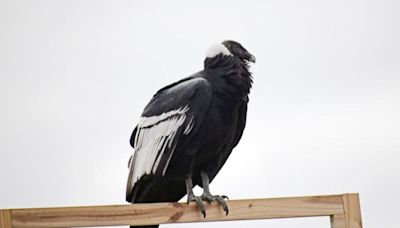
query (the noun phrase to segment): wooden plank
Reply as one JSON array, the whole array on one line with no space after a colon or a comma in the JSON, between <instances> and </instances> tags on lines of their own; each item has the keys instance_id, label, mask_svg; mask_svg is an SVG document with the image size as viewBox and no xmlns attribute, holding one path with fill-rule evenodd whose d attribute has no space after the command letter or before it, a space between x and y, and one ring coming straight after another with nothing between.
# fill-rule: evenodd
<instances>
[{"instance_id":1,"label":"wooden plank","mask_svg":"<svg viewBox=\"0 0 400 228\"><path fill-rule=\"evenodd\" d=\"M12 228L12 226L11 211L9 210L0 210L0 228Z\"/></svg>"},{"instance_id":2,"label":"wooden plank","mask_svg":"<svg viewBox=\"0 0 400 228\"><path fill-rule=\"evenodd\" d=\"M145 204L102 206L68 207L58 208L16 209L11 210L12 220L14 227L68 227L120 225L146 225L171 223L217 221L260 219L285 218L294 217L324 216L344 214L343 207L342 195L330 195L328 196L314 196L264 199L234 200L227 201L231 211L227 217L219 205L213 203L206 205L207 216L205 220L194 203L188 205L184 203L159 203Z\"/></svg>"},{"instance_id":3,"label":"wooden plank","mask_svg":"<svg viewBox=\"0 0 400 228\"><path fill-rule=\"evenodd\" d=\"M361 212L359 199L359 195L355 193L351 193L353 194L344 194L343 197L343 201L345 216L347 228L362 228Z\"/></svg>"},{"instance_id":4,"label":"wooden plank","mask_svg":"<svg viewBox=\"0 0 400 228\"><path fill-rule=\"evenodd\" d=\"M339 214L341 215L332 215L330 216L331 222L331 228L346 228L346 224L345 215L343 214Z\"/></svg>"}]
</instances>

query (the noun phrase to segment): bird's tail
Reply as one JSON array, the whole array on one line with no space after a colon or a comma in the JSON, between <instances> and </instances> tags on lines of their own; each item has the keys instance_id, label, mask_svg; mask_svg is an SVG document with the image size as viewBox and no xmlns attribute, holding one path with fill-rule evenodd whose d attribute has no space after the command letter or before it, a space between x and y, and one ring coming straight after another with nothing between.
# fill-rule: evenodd
<instances>
[{"instance_id":1,"label":"bird's tail","mask_svg":"<svg viewBox=\"0 0 400 228\"><path fill-rule=\"evenodd\" d=\"M148 226L130 226L130 228L157 228L160 226L158 225L152 225Z\"/></svg>"}]
</instances>

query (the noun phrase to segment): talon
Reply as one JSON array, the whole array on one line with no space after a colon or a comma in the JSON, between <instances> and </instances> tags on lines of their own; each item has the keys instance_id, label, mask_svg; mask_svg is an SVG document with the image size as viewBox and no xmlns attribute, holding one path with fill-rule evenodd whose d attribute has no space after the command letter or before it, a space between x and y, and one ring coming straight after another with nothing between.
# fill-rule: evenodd
<instances>
[{"instance_id":1,"label":"talon","mask_svg":"<svg viewBox=\"0 0 400 228\"><path fill-rule=\"evenodd\" d=\"M192 191L193 187L192 179L190 176L186 178L185 181L187 189L187 204L194 201L196 203L200 210L204 218L206 217L206 213L204 204L201 199L200 197L194 195L193 190Z\"/></svg>"},{"instance_id":2,"label":"talon","mask_svg":"<svg viewBox=\"0 0 400 228\"><path fill-rule=\"evenodd\" d=\"M229 212L229 210L228 206L225 200L226 199L229 197L216 195L207 194L203 194L202 196L201 194L201 199L210 203L215 201L219 203L218 204L222 206L223 209L226 213L227 216Z\"/></svg>"},{"instance_id":3,"label":"talon","mask_svg":"<svg viewBox=\"0 0 400 228\"><path fill-rule=\"evenodd\" d=\"M216 198L217 202L221 205L226 213L227 216L229 212L229 209L225 200L224 201L224 197L220 196L216 196Z\"/></svg>"},{"instance_id":4,"label":"talon","mask_svg":"<svg viewBox=\"0 0 400 228\"><path fill-rule=\"evenodd\" d=\"M201 172L200 175L202 180L203 186L203 194L201 195L201 199L205 201L212 202L217 201L220 206L222 206L223 209L226 213L227 216L229 212L229 209L227 203L226 204L225 199L228 199L228 197L224 195L220 196L221 195L213 195L210 193L209 186L210 181L208 176L207 173L203 172Z\"/></svg>"},{"instance_id":5,"label":"talon","mask_svg":"<svg viewBox=\"0 0 400 228\"><path fill-rule=\"evenodd\" d=\"M188 200L187 203L189 204L191 202L195 202L199 208L204 218L206 217L206 213L204 204L201 198L197 196L192 196L189 198L188 196Z\"/></svg>"},{"instance_id":6,"label":"talon","mask_svg":"<svg viewBox=\"0 0 400 228\"><path fill-rule=\"evenodd\" d=\"M206 213L204 205L201 199L199 198L201 197L195 197L195 201L197 204L203 216L204 219L206 217Z\"/></svg>"}]
</instances>

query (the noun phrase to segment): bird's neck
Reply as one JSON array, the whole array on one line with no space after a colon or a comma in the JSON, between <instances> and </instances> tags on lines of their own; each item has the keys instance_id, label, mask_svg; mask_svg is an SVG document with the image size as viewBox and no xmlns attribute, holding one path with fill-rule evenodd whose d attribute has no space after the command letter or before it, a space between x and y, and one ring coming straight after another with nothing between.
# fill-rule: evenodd
<instances>
[{"instance_id":1,"label":"bird's neck","mask_svg":"<svg viewBox=\"0 0 400 228\"><path fill-rule=\"evenodd\" d=\"M220 55L222 56L217 56L211 59L205 59L205 71L210 73L207 73L209 81L216 85L215 88L219 92L226 94L228 96L241 97L245 98L249 94L252 83L252 77L247 64L237 58L229 56L224 56Z\"/></svg>"}]
</instances>

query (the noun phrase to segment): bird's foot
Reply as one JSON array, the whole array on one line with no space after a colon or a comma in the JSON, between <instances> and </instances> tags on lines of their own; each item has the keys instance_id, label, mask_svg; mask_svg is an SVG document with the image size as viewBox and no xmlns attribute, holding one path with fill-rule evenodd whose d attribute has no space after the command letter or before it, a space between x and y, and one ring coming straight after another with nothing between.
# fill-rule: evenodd
<instances>
[{"instance_id":1,"label":"bird's foot","mask_svg":"<svg viewBox=\"0 0 400 228\"><path fill-rule=\"evenodd\" d=\"M228 200L229 198L227 196L223 195L218 195L204 194L204 192L201 196L201 199L205 201L212 202L218 202L223 208L223 209L226 213L227 216L229 212L229 210L228 206L225 200L226 199Z\"/></svg>"},{"instance_id":2,"label":"bird's foot","mask_svg":"<svg viewBox=\"0 0 400 228\"><path fill-rule=\"evenodd\" d=\"M206 213L204 204L201 198L202 197L196 196L193 194L194 195L189 195L187 199L187 203L189 204L191 202L196 202L196 203L198 206L204 218L206 217Z\"/></svg>"}]
</instances>

